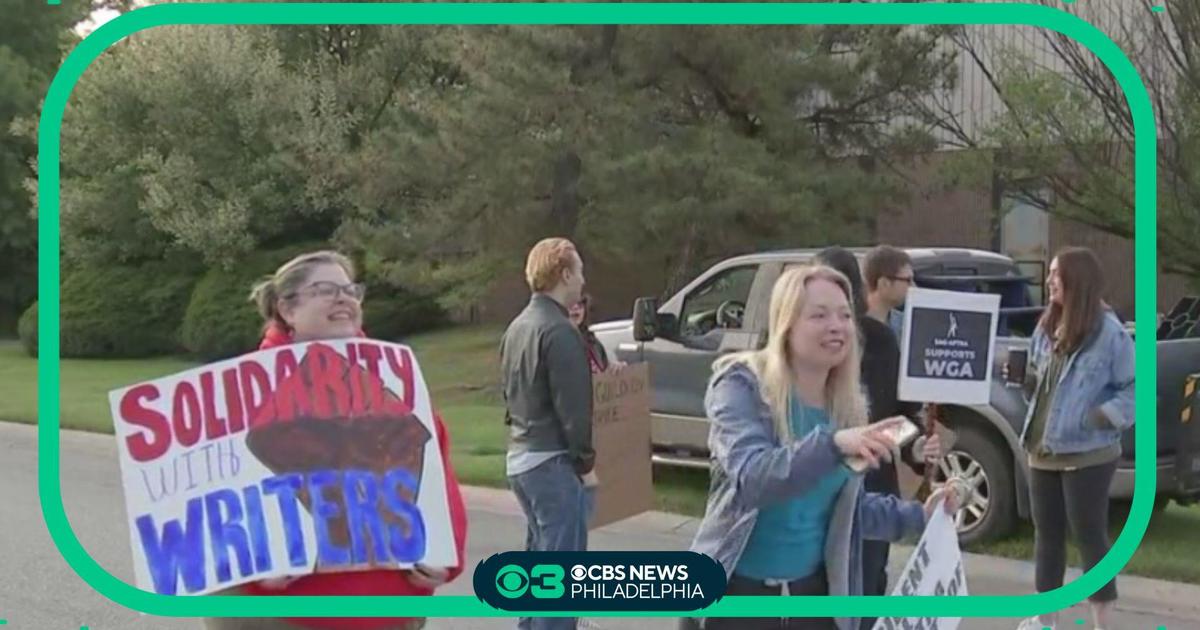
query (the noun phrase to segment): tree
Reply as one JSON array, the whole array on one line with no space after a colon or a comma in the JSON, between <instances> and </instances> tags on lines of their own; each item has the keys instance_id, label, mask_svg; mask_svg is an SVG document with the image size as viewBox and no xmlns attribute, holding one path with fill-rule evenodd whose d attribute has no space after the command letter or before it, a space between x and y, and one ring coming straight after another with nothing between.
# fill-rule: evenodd
<instances>
[{"instance_id":1,"label":"tree","mask_svg":"<svg viewBox=\"0 0 1200 630\"><path fill-rule=\"evenodd\" d=\"M355 176L349 158L395 87L396 67L409 62L400 50L410 40L398 32L352 64L329 54L304 54L283 48L272 30L249 27L179 27L163 27L136 35L101 56L80 81L63 119L62 218L65 253L70 264L111 261L132 262L158 259L175 250L203 257L208 264L230 265L255 248L328 237L339 224L349 203L345 193Z\"/></svg>"},{"instance_id":2,"label":"tree","mask_svg":"<svg viewBox=\"0 0 1200 630\"><path fill-rule=\"evenodd\" d=\"M512 268L535 239L551 234L571 235L593 256L666 270L669 290L716 257L752 248L865 242L879 208L900 192L889 168L892 159L932 145L912 103L920 95L954 84L952 57L935 46L943 31L917 27L745 26L477 26L393 27L328 25L301 27L165 27L132 36L103 55L82 79L64 117L62 223L68 265L154 260L173 254L204 257L209 264L233 265L256 247L333 237L383 281L443 294L447 306L472 301Z\"/></svg>"},{"instance_id":3,"label":"tree","mask_svg":"<svg viewBox=\"0 0 1200 630\"><path fill-rule=\"evenodd\" d=\"M914 96L953 85L952 57L935 48L940 30L908 27L626 26L530 26L461 27L452 46L457 86L429 103L431 140L411 143L411 151L377 156L376 168L403 175L392 196L404 203L384 204L343 231L347 239L384 254L399 275L454 289L463 302L473 298L542 235L570 234L594 255L669 271L668 292L714 258L752 248L863 242L880 204L899 191L886 166L894 157L929 146L932 140L914 123L898 126L895 120L918 113L910 103Z\"/></svg>"},{"instance_id":4,"label":"tree","mask_svg":"<svg viewBox=\"0 0 1200 630\"><path fill-rule=\"evenodd\" d=\"M0 277L0 334L11 334L15 329L16 318L33 300L36 294L36 227L24 183L30 172L30 163L35 154L34 140L13 130L16 121L34 114L65 49L77 39L72 27L86 17L91 10L108 6L119 9L115 3L78 0L66 0L58 6L48 6L40 0L17 0L6 4L5 17L0 23L0 267L4 272Z\"/></svg>"},{"instance_id":5,"label":"tree","mask_svg":"<svg viewBox=\"0 0 1200 630\"><path fill-rule=\"evenodd\" d=\"M1046 29L1037 36L1053 64L1040 63L1009 50L989 55L979 34L963 31L955 38L960 47L982 70L1007 111L981 134L968 134L953 116L944 117L944 127L968 147L998 147L997 174L1008 188L1047 212L1130 239L1134 233L1134 125L1122 89L1104 65L1077 41ZM1164 13L1150 10L1162 2L1140 1L1098 6L1089 17L1119 44L1137 68L1153 103L1158 126L1158 241L1162 271L1200 277L1200 251L1193 245L1200 240L1200 136L1197 132L1200 115L1200 4L1168 2ZM1040 0L1042 4L1058 7L1058 2Z\"/></svg>"}]
</instances>

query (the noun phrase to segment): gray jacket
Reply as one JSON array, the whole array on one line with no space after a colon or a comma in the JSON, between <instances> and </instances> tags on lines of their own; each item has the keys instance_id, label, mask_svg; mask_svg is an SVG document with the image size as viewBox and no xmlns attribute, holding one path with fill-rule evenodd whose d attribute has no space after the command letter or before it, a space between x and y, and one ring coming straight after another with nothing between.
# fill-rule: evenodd
<instances>
[{"instance_id":1,"label":"gray jacket","mask_svg":"<svg viewBox=\"0 0 1200 630\"><path fill-rule=\"evenodd\" d=\"M709 446L712 454L712 483L705 514L690 550L705 554L722 564L728 577L732 575L752 533L760 507L804 494L843 461L830 430L824 427L785 445L776 437L769 407L762 398L757 378L747 366L738 363L713 376L704 401L710 424ZM919 536L926 524L922 504L864 490L862 475L852 475L840 492L828 528L824 561L830 596L862 595L861 551L863 539L895 541ZM858 628L858 619L836 618L840 630Z\"/></svg>"},{"instance_id":2,"label":"gray jacket","mask_svg":"<svg viewBox=\"0 0 1200 630\"><path fill-rule=\"evenodd\" d=\"M592 440L592 378L582 336L569 319L567 309L548 296L534 293L526 307L508 326L500 345L501 383L506 406L506 423L510 426L509 452L566 451L579 475L590 472L594 463Z\"/></svg>"}]
</instances>

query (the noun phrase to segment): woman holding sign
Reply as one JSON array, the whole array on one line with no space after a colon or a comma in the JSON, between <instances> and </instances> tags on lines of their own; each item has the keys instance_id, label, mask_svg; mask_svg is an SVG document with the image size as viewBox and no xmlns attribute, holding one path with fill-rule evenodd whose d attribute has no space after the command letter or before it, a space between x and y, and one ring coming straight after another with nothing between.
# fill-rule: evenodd
<instances>
[{"instance_id":1,"label":"woman holding sign","mask_svg":"<svg viewBox=\"0 0 1200 630\"><path fill-rule=\"evenodd\" d=\"M1032 516L1035 527L1036 588L1041 593L1062 587L1066 565L1066 534L1069 525L1079 547L1086 572L1096 565L1110 550L1107 532L1110 485L1121 453L1120 436L1134 424L1135 353L1133 340L1102 298L1105 288L1101 265L1093 252L1083 248L1067 248L1054 257L1048 273L1049 304L1032 338L1025 386L1030 403L1022 437L1029 461ZM1117 593L1114 579L1089 598L1097 630L1109 627L1109 618ZM1020 630L1055 628L1056 615L1028 618L1019 626Z\"/></svg>"},{"instance_id":2,"label":"woman holding sign","mask_svg":"<svg viewBox=\"0 0 1200 630\"><path fill-rule=\"evenodd\" d=\"M353 264L337 252L320 251L301 255L281 266L274 275L256 286L251 295L265 321L265 333L260 350L296 343L361 337L363 286L355 282ZM459 564L447 569L428 567L419 564L411 570L368 570L337 572L317 572L309 575L265 580L240 587L245 595L431 595L437 587L457 577L463 570L466 533L465 507L450 460L450 452L446 427L435 412L434 418L445 478L450 516ZM424 619L402 618L292 618L286 619L208 619L207 628L225 630L245 628L285 629L290 628L386 630L414 630L424 626Z\"/></svg>"},{"instance_id":3,"label":"woman holding sign","mask_svg":"<svg viewBox=\"0 0 1200 630\"><path fill-rule=\"evenodd\" d=\"M864 539L895 541L920 534L935 507L945 498L948 511L958 506L954 489L939 490L924 504L864 491L862 472L890 461L895 442L892 435L910 420L898 416L871 425L861 390L858 341L850 285L845 276L826 266L789 269L776 281L770 301L768 342L763 350L726 356L716 362L705 400L710 426L713 484L706 513L690 550L708 555L723 565L728 577L727 595L862 595L862 548ZM856 630L860 620L845 618L746 619L708 618L702 628L790 628ZM697 622L685 619L684 627L694 627Z\"/></svg>"}]
</instances>

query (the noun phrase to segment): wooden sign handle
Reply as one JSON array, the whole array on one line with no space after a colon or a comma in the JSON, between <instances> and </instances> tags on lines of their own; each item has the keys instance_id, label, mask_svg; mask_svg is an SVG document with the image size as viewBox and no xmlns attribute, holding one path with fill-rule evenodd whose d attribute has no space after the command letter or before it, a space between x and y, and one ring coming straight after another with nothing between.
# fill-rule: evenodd
<instances>
[{"instance_id":1,"label":"wooden sign handle","mask_svg":"<svg viewBox=\"0 0 1200 630\"><path fill-rule=\"evenodd\" d=\"M923 502L932 492L933 475L936 467L936 463L932 463L924 462L922 455L916 452L915 457L921 457L925 467L922 483L916 492L916 498ZM938 403L926 403L925 408L925 435L928 440L935 434L936 424L940 421L939 408Z\"/></svg>"}]
</instances>

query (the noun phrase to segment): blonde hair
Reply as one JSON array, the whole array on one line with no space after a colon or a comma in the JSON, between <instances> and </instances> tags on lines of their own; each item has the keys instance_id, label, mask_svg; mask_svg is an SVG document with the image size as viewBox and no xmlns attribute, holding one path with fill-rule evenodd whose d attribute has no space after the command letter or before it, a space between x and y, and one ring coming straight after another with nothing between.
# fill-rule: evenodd
<instances>
[{"instance_id":1,"label":"blonde hair","mask_svg":"<svg viewBox=\"0 0 1200 630\"><path fill-rule=\"evenodd\" d=\"M536 293L551 291L559 284L563 270L573 269L574 263L572 254L578 254L575 245L570 241L564 238L547 238L537 243L530 251L528 255L525 270L526 279L530 290Z\"/></svg>"},{"instance_id":2,"label":"blonde hair","mask_svg":"<svg viewBox=\"0 0 1200 630\"><path fill-rule=\"evenodd\" d=\"M714 362L713 369L718 374L736 364L745 364L758 377L761 397L771 410L777 436L785 442L794 438L788 418L794 379L790 359L790 332L804 305L809 282L820 279L834 282L844 291L853 313L853 299L848 279L838 271L826 266L810 265L786 270L775 283L770 300L768 340L764 349L727 355ZM837 429L866 425L867 421L867 407L860 383L860 342L856 326L848 339L848 351L843 362L831 370L825 385L826 409Z\"/></svg>"},{"instance_id":3,"label":"blonde hair","mask_svg":"<svg viewBox=\"0 0 1200 630\"><path fill-rule=\"evenodd\" d=\"M299 255L280 266L273 274L266 277L253 286L249 298L256 306L263 319L265 328L275 324L286 330L291 328L279 313L278 304L282 299L290 299L295 292L308 281L313 269L323 265L334 264L343 268L352 281L355 276L354 266L348 257L335 251L323 250Z\"/></svg>"}]
</instances>

